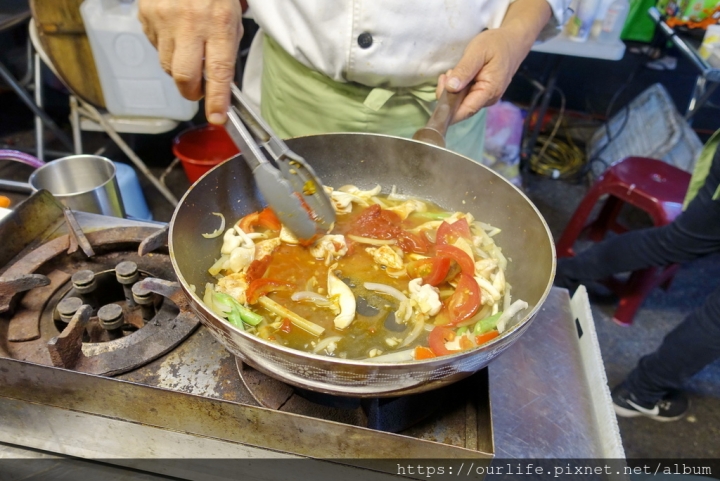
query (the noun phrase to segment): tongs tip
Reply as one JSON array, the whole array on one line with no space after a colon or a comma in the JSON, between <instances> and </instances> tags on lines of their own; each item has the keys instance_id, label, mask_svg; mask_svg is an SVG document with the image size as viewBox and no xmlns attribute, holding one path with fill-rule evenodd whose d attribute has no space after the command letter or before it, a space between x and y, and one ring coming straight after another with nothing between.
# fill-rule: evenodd
<instances>
[{"instance_id":1,"label":"tongs tip","mask_svg":"<svg viewBox=\"0 0 720 481\"><path fill-rule=\"evenodd\" d=\"M335 211L319 179L313 170L302 157L291 151L282 140L277 137L261 116L254 112L238 88L233 88L231 105L228 111L228 120L224 126L242 153L243 157L250 167L260 190L268 204L275 212L280 220L300 239L308 240L317 237L319 233L326 233L331 229L335 219ZM262 144L277 166L273 165L266 157L258 142Z\"/></svg>"}]
</instances>

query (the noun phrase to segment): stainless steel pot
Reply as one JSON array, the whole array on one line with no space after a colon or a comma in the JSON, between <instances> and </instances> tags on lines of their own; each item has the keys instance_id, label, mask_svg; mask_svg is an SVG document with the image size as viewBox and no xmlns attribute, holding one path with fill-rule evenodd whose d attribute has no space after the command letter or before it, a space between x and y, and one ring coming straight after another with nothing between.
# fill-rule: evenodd
<instances>
[{"instance_id":1,"label":"stainless steel pot","mask_svg":"<svg viewBox=\"0 0 720 481\"><path fill-rule=\"evenodd\" d=\"M333 358L302 352L267 342L234 327L208 310L201 302L205 284L214 280L206 271L219 255L222 239L205 239L200 234L217 229L217 217L210 214L220 211L230 223L263 206L245 162L237 157L219 165L194 184L182 199L174 214L169 235L169 248L175 271L192 307L212 334L231 352L250 365L271 376L293 385L330 394L361 397L395 396L430 390L459 380L484 367L513 343L526 330L551 289L555 268L555 250L547 224L535 207L520 190L489 169L450 151L415 141L380 135L351 133L310 136L286 141L290 149L307 158L326 185L337 187L348 184L370 189L379 183L388 192L395 184L399 192L430 200L450 210L471 212L476 218L503 229L494 239L510 260L505 276L512 287L513 299L523 299L531 306L500 337L474 350L428 360L389 364Z\"/></svg>"}]
</instances>

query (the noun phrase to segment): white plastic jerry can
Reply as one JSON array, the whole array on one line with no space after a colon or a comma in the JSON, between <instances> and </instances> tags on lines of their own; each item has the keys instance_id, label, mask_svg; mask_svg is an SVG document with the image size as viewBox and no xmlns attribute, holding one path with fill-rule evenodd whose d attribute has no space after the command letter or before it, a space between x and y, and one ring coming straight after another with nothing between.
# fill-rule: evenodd
<instances>
[{"instance_id":1,"label":"white plastic jerry can","mask_svg":"<svg viewBox=\"0 0 720 481\"><path fill-rule=\"evenodd\" d=\"M165 118L176 120L190 120L198 110L198 103L184 99L179 92L172 78L162 70L157 52L145 35L138 17L138 9L137 2L133 0L84 0L80 9L95 61L107 109L111 114L119 116L135 116Z\"/></svg>"}]
</instances>

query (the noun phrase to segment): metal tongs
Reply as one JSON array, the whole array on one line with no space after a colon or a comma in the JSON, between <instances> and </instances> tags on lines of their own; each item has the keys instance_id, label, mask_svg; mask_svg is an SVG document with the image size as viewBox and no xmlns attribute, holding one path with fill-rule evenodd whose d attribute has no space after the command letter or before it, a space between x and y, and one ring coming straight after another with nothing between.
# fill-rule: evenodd
<instances>
[{"instance_id":1,"label":"metal tongs","mask_svg":"<svg viewBox=\"0 0 720 481\"><path fill-rule=\"evenodd\" d=\"M225 128L249 165L261 194L283 224L301 241L310 241L318 235L326 233L331 229L335 220L335 211L321 182L310 165L300 156L290 150L284 142L277 137L261 116L254 112L246 98L237 87L233 85L230 106ZM266 158L264 151L270 155L275 165Z\"/></svg>"}]
</instances>

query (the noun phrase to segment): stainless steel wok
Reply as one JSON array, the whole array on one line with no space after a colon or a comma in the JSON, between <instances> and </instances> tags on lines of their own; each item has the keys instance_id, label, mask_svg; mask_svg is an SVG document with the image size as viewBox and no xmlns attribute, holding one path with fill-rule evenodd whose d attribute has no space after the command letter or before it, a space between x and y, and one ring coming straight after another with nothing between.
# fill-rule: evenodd
<instances>
[{"instance_id":1,"label":"stainless steel wok","mask_svg":"<svg viewBox=\"0 0 720 481\"><path fill-rule=\"evenodd\" d=\"M396 396L429 390L458 381L484 367L513 343L527 328L548 294L555 273L555 250L549 229L539 212L520 190L489 169L453 152L415 141L373 134L346 133L311 136L288 140L287 144L294 151L308 159L325 184L336 187L352 183L366 190L380 184L386 192L396 185L399 192L430 200L450 210L470 212L478 219L503 229L494 239L509 260L506 278L512 286L513 299L523 299L531 306L521 313L503 334L489 343L473 350L428 360L389 364L376 362L347 360L306 353L268 342L234 327L205 307L201 301L205 284L215 280L206 272L219 255L222 238L206 239L200 235L217 229L218 218L210 213L221 212L229 223L263 207L246 164L239 156L219 165L195 183L182 199L173 216L169 237L169 247L174 268L184 291L202 322L227 349L243 361L270 376L299 387L337 395L364 397Z\"/></svg>"}]
</instances>

